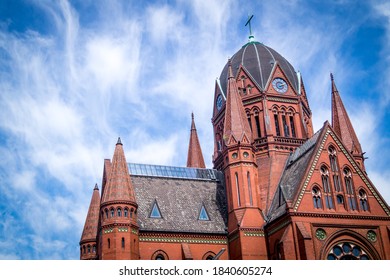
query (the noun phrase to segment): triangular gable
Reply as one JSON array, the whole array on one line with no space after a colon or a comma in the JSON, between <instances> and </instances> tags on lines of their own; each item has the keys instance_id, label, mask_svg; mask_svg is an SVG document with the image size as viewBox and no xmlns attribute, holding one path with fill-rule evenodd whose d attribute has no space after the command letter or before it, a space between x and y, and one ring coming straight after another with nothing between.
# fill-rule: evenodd
<instances>
[{"instance_id":1,"label":"triangular gable","mask_svg":"<svg viewBox=\"0 0 390 280\"><path fill-rule=\"evenodd\" d=\"M244 74L249 80L251 85L255 87L259 93L263 91L264 89L258 84L254 78L246 68L246 67L241 64L240 64L239 68L235 77L236 79L236 80Z\"/></svg>"},{"instance_id":2,"label":"triangular gable","mask_svg":"<svg viewBox=\"0 0 390 280\"><path fill-rule=\"evenodd\" d=\"M388 216L390 216L390 210L384 200L376 189L358 165L351 155L346 149L338 137L333 130L327 121L324 125L322 134L319 138L315 147L312 157L306 170L305 176L302 177L303 182L302 180L299 184L300 188L297 192L294 199L293 206L293 210L296 212L298 209L308 186L314 173L314 169L316 168L322 152L329 137L331 137L335 144L338 146L342 153L347 159L352 167L367 187Z\"/></svg>"},{"instance_id":3,"label":"triangular gable","mask_svg":"<svg viewBox=\"0 0 390 280\"><path fill-rule=\"evenodd\" d=\"M277 60L272 69L269 77L265 86L265 91L271 93L278 94L282 94L275 91L272 86L272 81L276 78L283 78L286 82L288 85L288 89L286 93L283 93L283 95L288 96L297 96L298 94L295 89L288 77L280 66Z\"/></svg>"}]
</instances>

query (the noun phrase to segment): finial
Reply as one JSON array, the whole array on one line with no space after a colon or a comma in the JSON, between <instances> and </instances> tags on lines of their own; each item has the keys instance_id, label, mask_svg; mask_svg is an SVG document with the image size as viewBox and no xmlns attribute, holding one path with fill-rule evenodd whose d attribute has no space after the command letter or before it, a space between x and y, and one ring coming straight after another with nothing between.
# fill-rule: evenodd
<instances>
[{"instance_id":1,"label":"finial","mask_svg":"<svg viewBox=\"0 0 390 280\"><path fill-rule=\"evenodd\" d=\"M98 185L96 182L94 189L95 190L99 190Z\"/></svg>"},{"instance_id":2,"label":"finial","mask_svg":"<svg viewBox=\"0 0 390 280\"><path fill-rule=\"evenodd\" d=\"M192 111L191 115L193 121L194 119L194 113Z\"/></svg>"},{"instance_id":3,"label":"finial","mask_svg":"<svg viewBox=\"0 0 390 280\"><path fill-rule=\"evenodd\" d=\"M122 145L122 143L120 138L119 136L116 144L117 145Z\"/></svg>"},{"instance_id":4,"label":"finial","mask_svg":"<svg viewBox=\"0 0 390 280\"><path fill-rule=\"evenodd\" d=\"M252 35L251 22L251 21L253 17L253 15L249 16L248 14L248 19L245 25L245 26L249 25L249 42L253 42L254 40L254 36Z\"/></svg>"},{"instance_id":5,"label":"finial","mask_svg":"<svg viewBox=\"0 0 390 280\"><path fill-rule=\"evenodd\" d=\"M333 81L334 80L333 75L331 72L330 75L331 81Z\"/></svg>"}]
</instances>

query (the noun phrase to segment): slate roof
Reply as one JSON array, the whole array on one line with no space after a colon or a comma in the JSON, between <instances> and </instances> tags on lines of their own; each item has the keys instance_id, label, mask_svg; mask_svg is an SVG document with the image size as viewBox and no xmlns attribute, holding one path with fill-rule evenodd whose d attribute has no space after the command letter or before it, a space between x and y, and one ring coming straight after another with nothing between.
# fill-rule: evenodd
<instances>
[{"instance_id":1,"label":"slate roof","mask_svg":"<svg viewBox=\"0 0 390 280\"><path fill-rule=\"evenodd\" d=\"M138 222L141 231L181 232L186 233L197 233L226 234L227 220L227 211L226 196L223 182L221 180L191 179L160 177L156 177L148 175L131 175L132 184L134 188L136 199L138 206ZM157 202L162 218L150 218L150 214L155 200ZM211 221L204 221L198 219L202 204L206 209Z\"/></svg>"},{"instance_id":2,"label":"slate roof","mask_svg":"<svg viewBox=\"0 0 390 280\"><path fill-rule=\"evenodd\" d=\"M264 89L269 78L273 67L277 60L279 65L283 70L289 80L290 84L298 91L298 78L294 67L280 54L271 48L259 42L254 41L246 44L232 56L231 61L234 77L236 75L240 65L244 67L251 76L256 84L262 89ZM227 90L228 70L228 62L224 67L221 73L220 78L222 90L226 94Z\"/></svg>"},{"instance_id":3,"label":"slate roof","mask_svg":"<svg viewBox=\"0 0 390 280\"><path fill-rule=\"evenodd\" d=\"M300 182L302 182L303 177L312 157L313 153L315 149L314 148L324 127L318 131L309 139L301 146L294 151L287 160L285 169L283 173L278 187L276 191L269 211L267 216L267 220L271 221L275 219L285 213L286 207L286 201L291 201L300 188Z\"/></svg>"}]
</instances>

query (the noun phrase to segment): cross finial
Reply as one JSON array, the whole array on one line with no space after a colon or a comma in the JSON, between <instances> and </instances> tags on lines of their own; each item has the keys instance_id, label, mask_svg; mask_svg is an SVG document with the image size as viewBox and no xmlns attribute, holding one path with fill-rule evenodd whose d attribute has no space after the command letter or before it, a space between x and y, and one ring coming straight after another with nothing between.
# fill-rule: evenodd
<instances>
[{"instance_id":1,"label":"cross finial","mask_svg":"<svg viewBox=\"0 0 390 280\"><path fill-rule=\"evenodd\" d=\"M254 38L253 34L252 36L251 21L253 17L253 15L249 16L248 14L248 19L245 25L245 26L249 25L249 41L252 42Z\"/></svg>"}]
</instances>

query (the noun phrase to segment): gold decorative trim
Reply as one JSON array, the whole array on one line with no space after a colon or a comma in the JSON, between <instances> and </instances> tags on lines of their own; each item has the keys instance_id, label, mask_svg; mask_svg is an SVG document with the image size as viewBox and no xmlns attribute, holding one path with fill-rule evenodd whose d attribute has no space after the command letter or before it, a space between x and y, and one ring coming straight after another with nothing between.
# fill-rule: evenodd
<instances>
[{"instance_id":1,"label":"gold decorative trim","mask_svg":"<svg viewBox=\"0 0 390 280\"><path fill-rule=\"evenodd\" d=\"M149 236L140 236L138 241L145 242L150 242L171 243L191 243L212 244L227 244L227 240L225 239L219 239L201 238L181 237L169 237Z\"/></svg>"},{"instance_id":2,"label":"gold decorative trim","mask_svg":"<svg viewBox=\"0 0 390 280\"><path fill-rule=\"evenodd\" d=\"M260 231L250 232L252 231L244 231L244 236L255 237L263 237L265 236L264 232Z\"/></svg>"},{"instance_id":3,"label":"gold decorative trim","mask_svg":"<svg viewBox=\"0 0 390 280\"><path fill-rule=\"evenodd\" d=\"M255 103L262 100L261 97L260 97L253 99L244 101L243 104L243 105L247 105Z\"/></svg>"},{"instance_id":4,"label":"gold decorative trim","mask_svg":"<svg viewBox=\"0 0 390 280\"><path fill-rule=\"evenodd\" d=\"M298 100L296 100L285 98L284 98L268 97L267 100L273 101L286 103L297 104L299 103Z\"/></svg>"}]
</instances>

